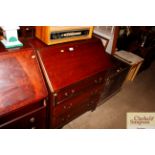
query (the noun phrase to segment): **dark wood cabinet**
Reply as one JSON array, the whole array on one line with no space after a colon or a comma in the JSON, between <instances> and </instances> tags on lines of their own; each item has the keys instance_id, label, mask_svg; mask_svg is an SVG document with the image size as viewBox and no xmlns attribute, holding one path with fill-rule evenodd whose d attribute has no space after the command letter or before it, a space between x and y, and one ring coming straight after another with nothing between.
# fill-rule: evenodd
<instances>
[{"instance_id":1,"label":"dark wood cabinet","mask_svg":"<svg viewBox=\"0 0 155 155\"><path fill-rule=\"evenodd\" d=\"M122 61L121 61L114 57L111 57L111 62L113 63L113 67L110 69L108 71L106 75L105 81L105 85L104 89L101 94L100 98L100 102L97 104L99 105L105 101L110 97L115 94L119 91L120 91L121 88L123 84L130 69L130 66Z\"/></svg>"}]
</instances>

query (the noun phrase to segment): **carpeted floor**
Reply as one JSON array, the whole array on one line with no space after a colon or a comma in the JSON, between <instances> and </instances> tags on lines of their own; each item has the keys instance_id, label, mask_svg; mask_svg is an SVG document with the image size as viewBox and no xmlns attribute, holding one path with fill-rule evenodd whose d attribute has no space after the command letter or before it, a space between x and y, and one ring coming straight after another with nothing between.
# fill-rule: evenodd
<instances>
[{"instance_id":1,"label":"carpeted floor","mask_svg":"<svg viewBox=\"0 0 155 155\"><path fill-rule=\"evenodd\" d=\"M96 109L94 112L88 112L79 117L71 122L65 126L64 127L63 129L125 129L126 127L126 116L127 112L155 112L155 61L148 69L144 71L137 75L137 76L133 82L125 82L120 92L118 93Z\"/></svg>"}]
</instances>

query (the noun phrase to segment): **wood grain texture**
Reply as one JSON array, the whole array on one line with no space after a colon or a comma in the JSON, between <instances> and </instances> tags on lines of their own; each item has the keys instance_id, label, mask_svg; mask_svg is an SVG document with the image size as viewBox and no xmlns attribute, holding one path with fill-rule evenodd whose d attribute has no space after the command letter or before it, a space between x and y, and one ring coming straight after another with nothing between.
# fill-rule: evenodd
<instances>
[{"instance_id":1,"label":"wood grain texture","mask_svg":"<svg viewBox=\"0 0 155 155\"><path fill-rule=\"evenodd\" d=\"M26 113L21 113L23 114L15 118L14 117L9 120L10 121L5 121L5 123L4 124L0 124L0 128L9 129L29 129L34 128L41 129L46 128L46 107L43 106L39 108L32 111L30 111Z\"/></svg>"},{"instance_id":2,"label":"wood grain texture","mask_svg":"<svg viewBox=\"0 0 155 155\"><path fill-rule=\"evenodd\" d=\"M89 110L94 110L96 107L101 93L104 89L104 83L107 70L113 66L110 60L110 57L106 54L103 46L100 40L96 38L86 40L67 43L64 43L56 45L48 46L44 47L44 44L36 40L31 42L32 46L38 49L37 51L38 57L48 85L49 91L49 109L48 113L50 126L52 128L59 128Z\"/></svg>"},{"instance_id":3,"label":"wood grain texture","mask_svg":"<svg viewBox=\"0 0 155 155\"><path fill-rule=\"evenodd\" d=\"M62 44L58 46L57 45L48 47L42 48L38 52L40 56L47 73L49 79L50 79L52 87L53 87L54 91L56 91L70 85L75 83L86 78L96 74L97 73L105 70L111 67L111 63L108 61L108 57L106 55L103 47L102 44L99 39L93 38L94 39L90 39L82 41L78 41L70 43Z\"/></svg>"},{"instance_id":4,"label":"wood grain texture","mask_svg":"<svg viewBox=\"0 0 155 155\"><path fill-rule=\"evenodd\" d=\"M9 112L16 110L25 106L41 100L47 96L47 93L45 85L41 73L36 57L35 53L33 49L21 49L19 50L15 50L11 52L1 52L0 55L0 116Z\"/></svg>"}]
</instances>

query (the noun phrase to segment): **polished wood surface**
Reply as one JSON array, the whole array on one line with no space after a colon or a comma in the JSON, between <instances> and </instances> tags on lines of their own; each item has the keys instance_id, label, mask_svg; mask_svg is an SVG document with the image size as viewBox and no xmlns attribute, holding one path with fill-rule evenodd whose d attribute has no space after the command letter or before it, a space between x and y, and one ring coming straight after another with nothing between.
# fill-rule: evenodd
<instances>
[{"instance_id":1,"label":"polished wood surface","mask_svg":"<svg viewBox=\"0 0 155 155\"><path fill-rule=\"evenodd\" d=\"M94 110L96 107L100 97L101 93L104 89L105 78L107 72L113 65L110 60L110 57L106 54L103 46L100 40L96 38L86 40L67 43L64 43L56 45L48 46L44 47L44 44L36 40L31 40L31 44L37 51L38 56L41 66L43 72L46 80L49 91L49 105L48 114L49 118L50 128L60 128L67 123L89 110Z\"/></svg>"},{"instance_id":2,"label":"polished wood surface","mask_svg":"<svg viewBox=\"0 0 155 155\"><path fill-rule=\"evenodd\" d=\"M49 47L47 45L40 40L36 38L30 38L28 39L27 40L28 44L32 47L37 50L42 48L45 47Z\"/></svg>"},{"instance_id":3,"label":"polished wood surface","mask_svg":"<svg viewBox=\"0 0 155 155\"><path fill-rule=\"evenodd\" d=\"M56 91L72 84L91 76L94 75L100 71L103 71L111 67L111 65L104 51L102 44L99 39L93 38L94 39L90 39L82 41L78 41L70 43L62 44L58 46L50 46L45 48L41 48L38 52L38 56L39 55L48 77L51 83L53 90L51 91Z\"/></svg>"},{"instance_id":4,"label":"polished wood surface","mask_svg":"<svg viewBox=\"0 0 155 155\"><path fill-rule=\"evenodd\" d=\"M34 111L28 111L26 114L24 109L24 112L22 114L17 117L14 117L16 115L11 115L9 116L13 116L12 118L10 117L10 118L7 122L6 119L7 117L4 118L5 121L2 123L4 124L0 123L0 128L9 129L26 129L24 128L29 129L45 129L47 125L46 124L46 106L40 106L42 107L32 110ZM17 113L17 114L21 112L19 111L15 113Z\"/></svg>"},{"instance_id":5,"label":"polished wood surface","mask_svg":"<svg viewBox=\"0 0 155 155\"><path fill-rule=\"evenodd\" d=\"M86 92L80 92L82 93L78 95L73 97L68 100L64 101L61 103L55 106L56 107L51 109L54 116L60 116L58 115L63 114L73 109L76 109L79 104L83 104L83 102L85 102L89 100L90 101L91 101L90 96L95 97L96 95L96 94L100 93L100 90L104 87L100 86L95 86L97 87L92 87L87 89L87 90L84 91Z\"/></svg>"},{"instance_id":6,"label":"polished wood surface","mask_svg":"<svg viewBox=\"0 0 155 155\"><path fill-rule=\"evenodd\" d=\"M14 51L6 52L1 52L0 55L0 116L4 114L8 113L21 108L27 105L37 102L41 100L47 96L47 92L46 89L36 57L34 50L31 48L32 49L27 48L29 49L12 50Z\"/></svg>"},{"instance_id":7,"label":"polished wood surface","mask_svg":"<svg viewBox=\"0 0 155 155\"><path fill-rule=\"evenodd\" d=\"M55 100L55 103L58 104L59 104L64 101L70 99L70 98L78 95L83 92L83 94L86 90L91 88L92 89L94 87L99 86L103 84L104 84L105 79L106 71L102 72L100 72L94 75L84 79L84 80L79 81L76 83L64 88L59 90L55 92L57 95L58 96L54 96Z\"/></svg>"},{"instance_id":8,"label":"polished wood surface","mask_svg":"<svg viewBox=\"0 0 155 155\"><path fill-rule=\"evenodd\" d=\"M54 108L52 109L55 110L51 113L53 113L51 120L51 127L54 128L59 128L68 123L79 116L86 112L90 110L92 111L95 110L97 103L99 99L99 96L96 91L96 95L94 95L90 94L95 92L91 90L87 90L86 92L61 104Z\"/></svg>"}]
</instances>

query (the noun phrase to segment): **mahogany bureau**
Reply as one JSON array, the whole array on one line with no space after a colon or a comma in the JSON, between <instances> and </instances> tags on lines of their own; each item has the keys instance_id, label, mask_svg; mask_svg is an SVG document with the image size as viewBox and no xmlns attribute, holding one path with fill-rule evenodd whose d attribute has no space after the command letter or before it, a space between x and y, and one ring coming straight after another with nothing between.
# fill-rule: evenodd
<instances>
[{"instance_id":1,"label":"mahogany bureau","mask_svg":"<svg viewBox=\"0 0 155 155\"><path fill-rule=\"evenodd\" d=\"M37 59L35 52L31 47L26 45L22 48L8 49L3 49L2 45L0 45L0 128L13 128L17 129L40 128L47 128L46 103L47 91L39 65Z\"/></svg>"},{"instance_id":2,"label":"mahogany bureau","mask_svg":"<svg viewBox=\"0 0 155 155\"><path fill-rule=\"evenodd\" d=\"M94 110L96 107L99 100L101 94L104 89L105 79L107 71L112 67L112 63L111 63L109 58L105 52L102 44L100 40L96 38L86 40L70 42L71 43L64 43L50 46L46 46L40 43L35 40L31 40L32 45L37 51L38 56L44 76L45 77L49 92L49 128L61 128L67 123L89 110Z\"/></svg>"}]
</instances>

